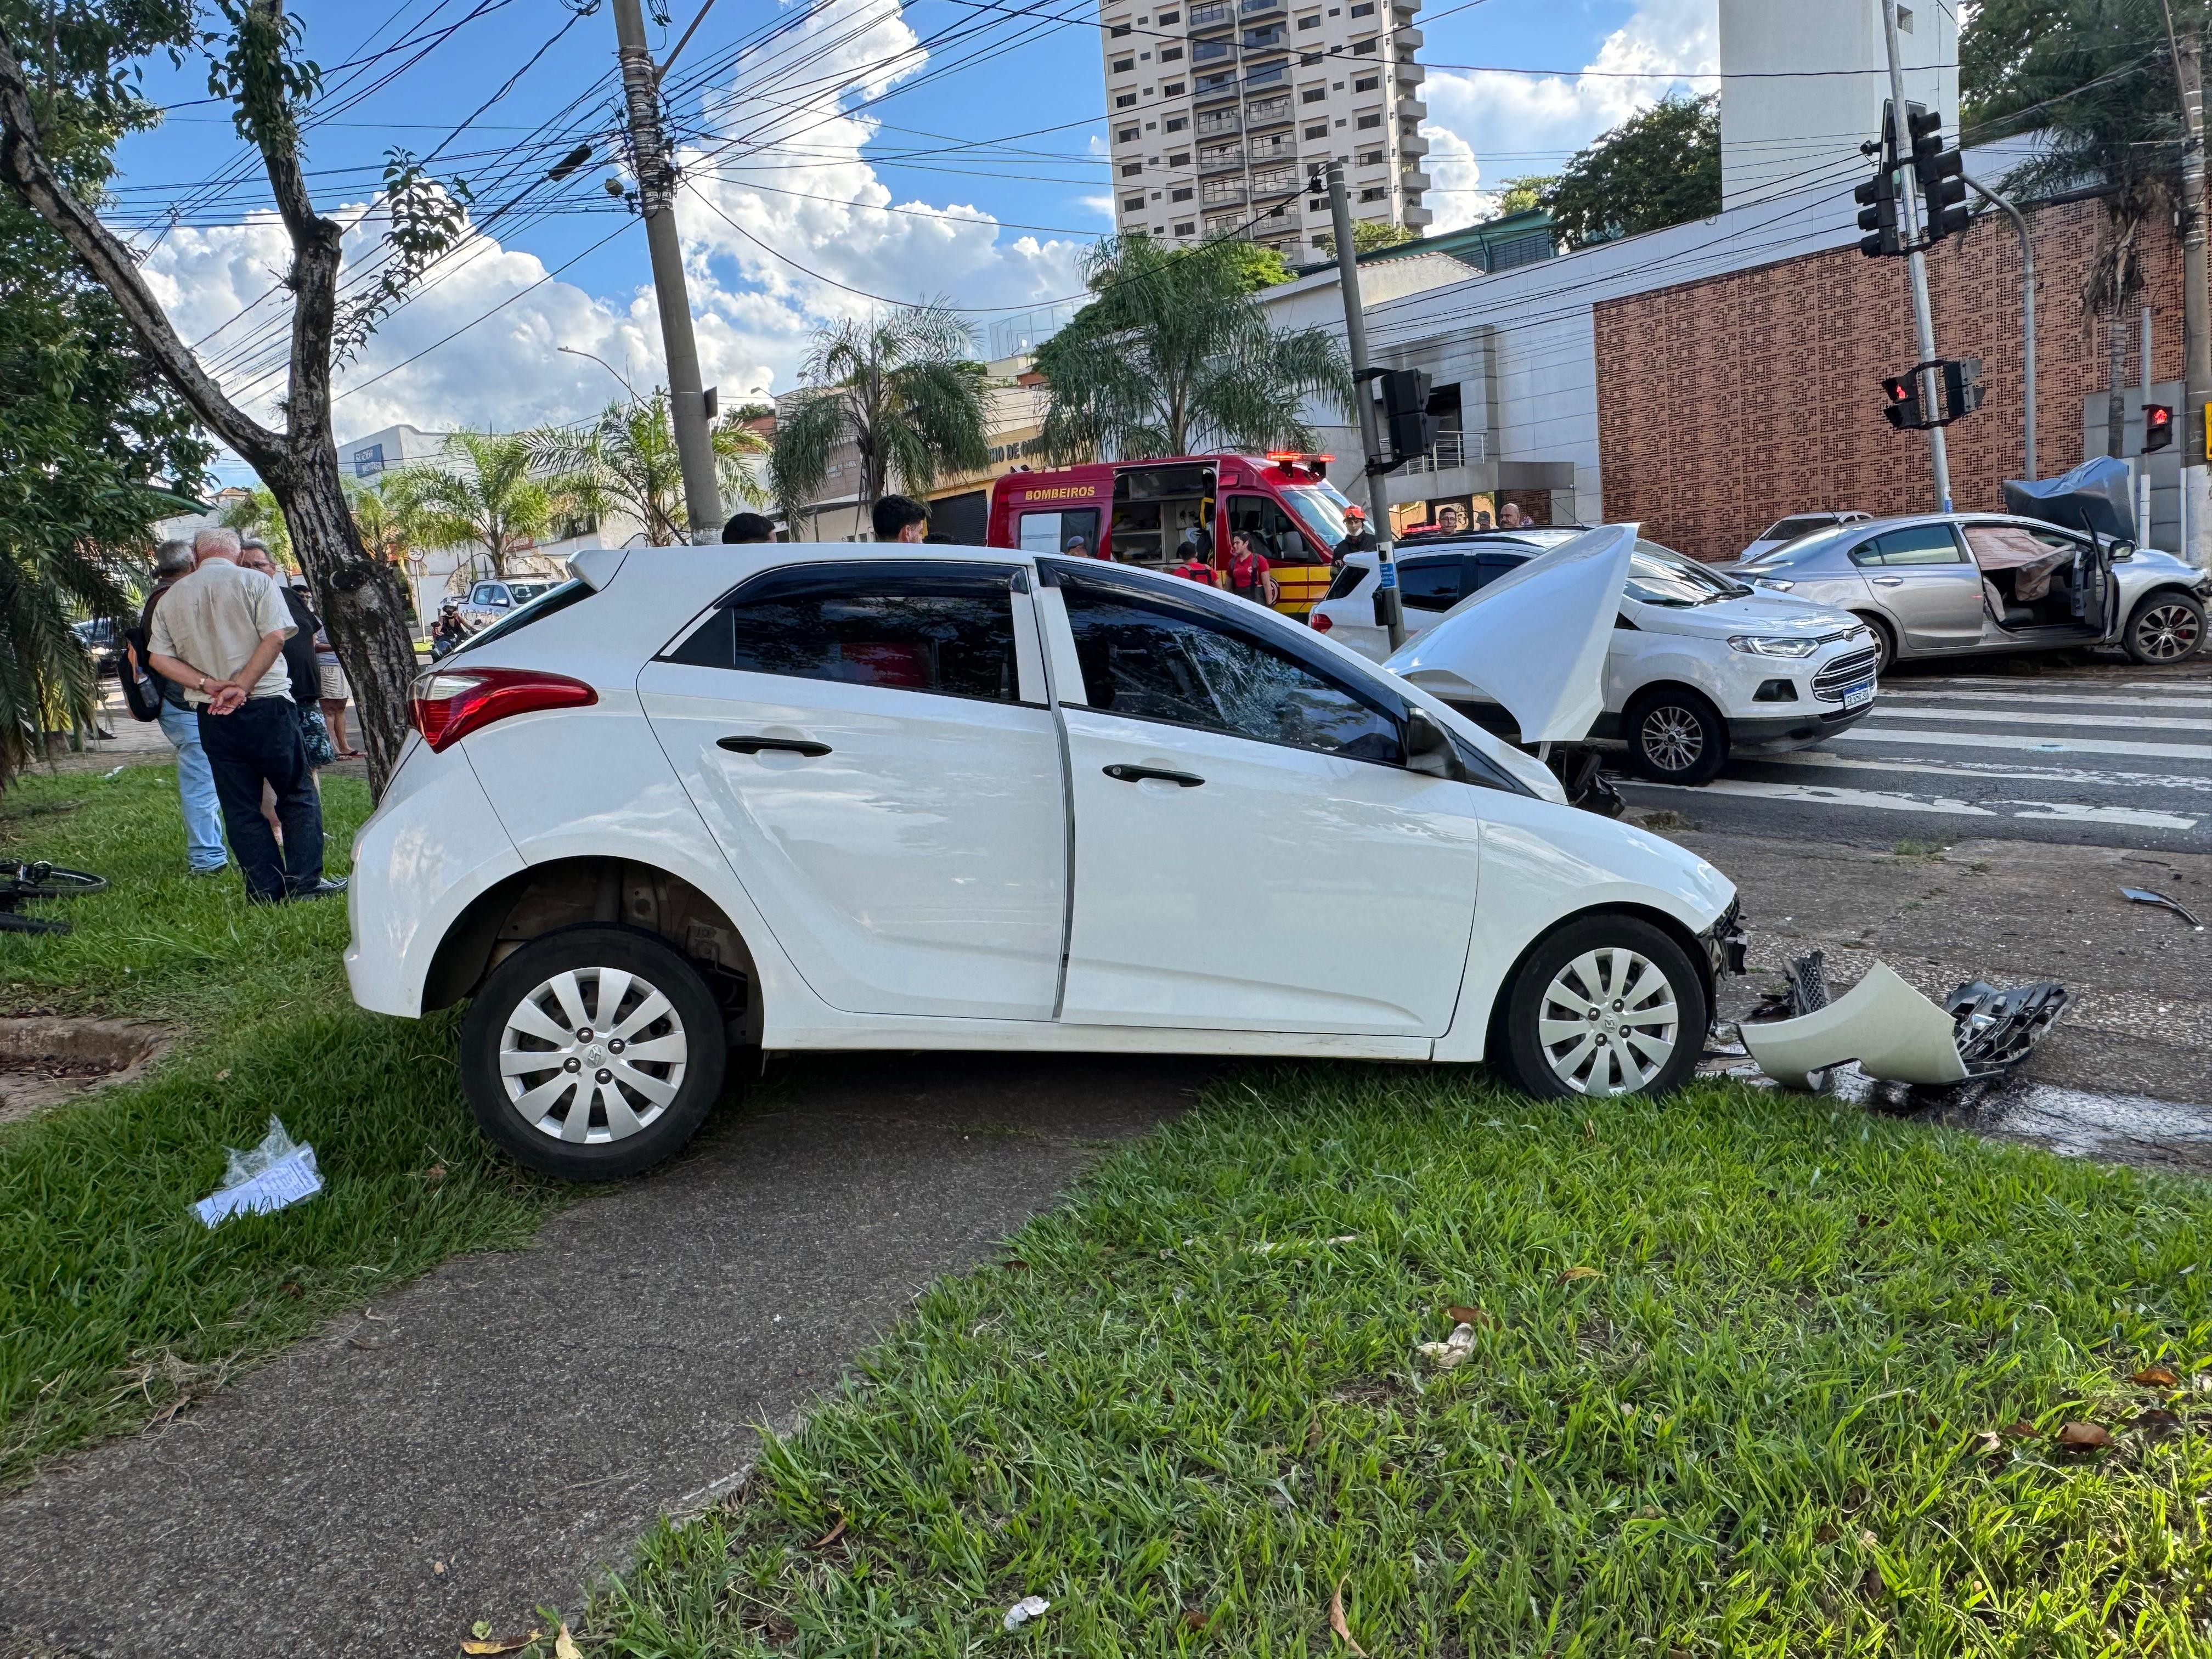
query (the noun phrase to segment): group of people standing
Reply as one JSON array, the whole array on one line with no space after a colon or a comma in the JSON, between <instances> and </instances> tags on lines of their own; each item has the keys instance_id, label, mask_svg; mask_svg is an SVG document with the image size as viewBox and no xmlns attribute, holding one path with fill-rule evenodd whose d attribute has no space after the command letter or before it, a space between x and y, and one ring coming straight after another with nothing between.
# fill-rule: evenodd
<instances>
[{"instance_id":1,"label":"group of people standing","mask_svg":"<svg viewBox=\"0 0 2212 1659\"><path fill-rule=\"evenodd\" d=\"M211 528L159 548L155 582L128 647L125 684L134 702L158 699L154 717L176 750L189 866L195 874L217 874L236 855L250 899L261 903L328 896L343 891L346 882L323 877L324 835L315 769L358 754L347 741L344 711L349 689L323 627L301 589L286 584L265 547L228 529Z\"/></svg>"}]
</instances>

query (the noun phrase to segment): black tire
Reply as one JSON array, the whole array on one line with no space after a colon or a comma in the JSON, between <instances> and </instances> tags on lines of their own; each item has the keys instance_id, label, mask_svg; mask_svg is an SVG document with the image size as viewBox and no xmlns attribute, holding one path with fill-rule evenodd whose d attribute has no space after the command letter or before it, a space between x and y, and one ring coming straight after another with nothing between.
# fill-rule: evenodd
<instances>
[{"instance_id":1,"label":"black tire","mask_svg":"<svg viewBox=\"0 0 2212 1659\"><path fill-rule=\"evenodd\" d=\"M462 1082L472 1111L483 1133L526 1168L573 1181L612 1181L636 1174L672 1157L692 1138L721 1094L728 1063L723 1012L697 969L659 937L626 928L586 925L532 940L499 963L471 1003L460 1040ZM667 1010L614 1038L586 1024L568 1027L555 980L562 974L575 974L575 1005L587 1019L602 1012L598 1000L609 988L618 994L613 1030L623 1030L646 1007L640 981L665 998ZM514 1053L546 1052L549 1063L518 1072L510 1081L501 1068L512 1020L538 1029L516 1030ZM625 1047L651 1043L656 1050L650 1060L622 1060ZM573 1113L586 1113L577 1139L566 1138ZM632 976L626 987L601 980L610 971ZM564 1077L579 1079L583 1086L556 1087ZM522 1013L526 1004L536 1009L542 1024ZM528 1110L518 1109L516 1094L532 1102ZM672 1079L675 1092L664 1101L658 1097Z\"/></svg>"},{"instance_id":2,"label":"black tire","mask_svg":"<svg viewBox=\"0 0 2212 1659\"><path fill-rule=\"evenodd\" d=\"M1867 625L1867 632L1874 635L1874 676L1877 680L1897 665L1897 635L1890 630L1889 624L1878 617L1869 616L1864 611L1855 611L1850 613Z\"/></svg>"},{"instance_id":3,"label":"black tire","mask_svg":"<svg viewBox=\"0 0 2212 1659\"><path fill-rule=\"evenodd\" d=\"M1685 950L1658 927L1632 915L1605 913L1570 922L1543 939L1524 958L1507 991L1493 1046L1511 1082L1538 1098L1569 1098L1635 1092L1665 1095L1689 1077L1703 1052L1711 1018L1704 981ZM1553 996L1554 981L1566 975L1584 983L1589 969L1571 967L1595 956L1598 970L1618 990L1636 990L1642 970L1617 953L1626 953L1662 975L1674 1012L1664 1054L1658 1051L1660 1022L1633 1020L1639 1009L1654 1015L1667 1004L1648 988L1629 1007L1614 1008L1625 997L1582 1001L1578 1015L1596 1041L1580 1047L1571 1036L1547 1045L1547 1020L1555 1035L1577 1012ZM1650 1074L1625 1088L1629 1068L1613 1055L1626 1055L1638 1071L1655 1066Z\"/></svg>"},{"instance_id":4,"label":"black tire","mask_svg":"<svg viewBox=\"0 0 2212 1659\"><path fill-rule=\"evenodd\" d=\"M2130 659L2142 665L2164 665L2187 660L2202 652L2205 641L2206 617L2204 604L2193 595L2175 589L2150 593L2138 604L2124 632L2123 642Z\"/></svg>"},{"instance_id":5,"label":"black tire","mask_svg":"<svg viewBox=\"0 0 2212 1659\"><path fill-rule=\"evenodd\" d=\"M1727 726L1710 702L1692 690L1669 687L1644 691L1632 700L1623 717L1622 732L1627 742L1632 767L1643 777L1656 782L1693 786L1705 784L1717 774L1728 756Z\"/></svg>"}]
</instances>

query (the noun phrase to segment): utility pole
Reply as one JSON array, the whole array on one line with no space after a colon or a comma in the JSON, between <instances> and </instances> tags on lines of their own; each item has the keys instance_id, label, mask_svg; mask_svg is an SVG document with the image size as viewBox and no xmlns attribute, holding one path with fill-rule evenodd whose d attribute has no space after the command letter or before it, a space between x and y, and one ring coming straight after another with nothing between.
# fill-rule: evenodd
<instances>
[{"instance_id":1,"label":"utility pole","mask_svg":"<svg viewBox=\"0 0 2212 1659\"><path fill-rule=\"evenodd\" d=\"M1924 252L1920 246L1920 204L1917 191L1909 185L1899 192L1901 228L1911 252L1908 258L1918 357L1923 365L1934 363L1937 356L1927 283ZM1893 155L1901 161L1910 156L1911 146L1896 14L1896 0L1881 0L1892 94L1891 140ZM1945 430L1936 424L1927 428L1931 470L1939 512L1954 511ZM1935 368L1923 367L1916 372L1922 384L1922 407L1933 412L1941 409L1941 390Z\"/></svg>"},{"instance_id":2,"label":"utility pole","mask_svg":"<svg viewBox=\"0 0 2212 1659\"><path fill-rule=\"evenodd\" d=\"M1405 643L1402 599L1395 567L1386 474L1376 469L1382 459L1376 416L1351 213L1340 158L1331 157L1326 165L1340 288L1353 380L1370 524L1376 538L1380 582L1376 602L1379 620L1385 628L1393 653Z\"/></svg>"},{"instance_id":3,"label":"utility pole","mask_svg":"<svg viewBox=\"0 0 2212 1659\"><path fill-rule=\"evenodd\" d=\"M2033 238L2025 217L2014 204L1969 177L1964 182L2009 218L2020 243L2022 279L2022 368L2024 477L2032 481L2037 478L2035 271Z\"/></svg>"},{"instance_id":4,"label":"utility pole","mask_svg":"<svg viewBox=\"0 0 2212 1659\"><path fill-rule=\"evenodd\" d=\"M661 128L656 72L647 44L641 0L612 0L641 216L645 222L666 361L672 419L684 480L686 510L693 543L714 543L720 534L721 505L673 201L676 175Z\"/></svg>"},{"instance_id":5,"label":"utility pole","mask_svg":"<svg viewBox=\"0 0 2212 1659\"><path fill-rule=\"evenodd\" d=\"M2183 438L2179 476L2180 550L2183 559L2201 569L2212 566L2212 468L2208 458L2207 402L2212 396L2212 319L2207 317L2206 149L2203 91L2202 35L2194 26L2186 36L2175 38L2168 15L2169 37L2181 94L2185 133L2183 157L2181 216L2184 239L2185 369Z\"/></svg>"}]
</instances>

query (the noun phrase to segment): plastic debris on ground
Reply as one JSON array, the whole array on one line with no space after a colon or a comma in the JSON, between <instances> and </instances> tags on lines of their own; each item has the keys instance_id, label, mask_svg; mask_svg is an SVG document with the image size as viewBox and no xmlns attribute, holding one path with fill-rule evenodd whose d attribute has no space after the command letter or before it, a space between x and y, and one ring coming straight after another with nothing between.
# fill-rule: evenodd
<instances>
[{"instance_id":1,"label":"plastic debris on ground","mask_svg":"<svg viewBox=\"0 0 2212 1659\"><path fill-rule=\"evenodd\" d=\"M1820 951L1794 960L1783 988L1769 994L1739 1029L1745 1047L1764 1072L1790 1087L1811 1088L1814 1075L1853 1060L1869 1078L1926 1087L1940 1087L2002 1076L2019 1066L2071 1000L2063 984L2045 981L2004 992L1980 980L1960 985L1939 1008L1880 962L1841 998L1831 999Z\"/></svg>"},{"instance_id":2,"label":"plastic debris on ground","mask_svg":"<svg viewBox=\"0 0 2212 1659\"><path fill-rule=\"evenodd\" d=\"M2203 932L2203 925L2193 913L2173 898L2153 890L2123 886L2120 890L2124 898L2132 902L2165 908L2173 912L2195 930Z\"/></svg>"},{"instance_id":3,"label":"plastic debris on ground","mask_svg":"<svg viewBox=\"0 0 2212 1659\"><path fill-rule=\"evenodd\" d=\"M1008 1632L1018 1631L1033 1620L1042 1616L1049 1608L1050 1603L1042 1597L1030 1595L1009 1607L1002 1622L1002 1628Z\"/></svg>"},{"instance_id":4,"label":"plastic debris on ground","mask_svg":"<svg viewBox=\"0 0 2212 1659\"><path fill-rule=\"evenodd\" d=\"M1443 1341L1419 1344L1416 1352L1431 1361L1440 1370L1452 1370L1465 1361L1473 1352L1477 1334L1471 1323L1462 1322L1457 1324L1449 1338Z\"/></svg>"},{"instance_id":5,"label":"plastic debris on ground","mask_svg":"<svg viewBox=\"0 0 2212 1659\"><path fill-rule=\"evenodd\" d=\"M228 1149L228 1166L223 1183L213 1194L194 1205L194 1213L210 1228L237 1214L266 1212L286 1207L318 1194L323 1188L312 1146L293 1141L277 1117L271 1115L269 1134L252 1150Z\"/></svg>"}]
</instances>

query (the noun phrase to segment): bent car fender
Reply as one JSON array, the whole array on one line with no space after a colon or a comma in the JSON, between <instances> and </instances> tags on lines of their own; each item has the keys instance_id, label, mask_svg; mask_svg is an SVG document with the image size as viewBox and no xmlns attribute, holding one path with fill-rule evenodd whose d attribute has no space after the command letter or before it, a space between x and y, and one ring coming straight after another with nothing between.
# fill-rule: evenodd
<instances>
[{"instance_id":1,"label":"bent car fender","mask_svg":"<svg viewBox=\"0 0 2212 1659\"><path fill-rule=\"evenodd\" d=\"M1747 1049L1763 1071L1790 1087L1808 1089L1810 1073L1855 1059L1870 1078L1915 1085L1946 1085L1965 1080L1969 1073L1958 1052L1955 1021L1882 963L1876 963L1848 994L1826 1006L1794 1019L1744 1023L1739 1027Z\"/></svg>"}]
</instances>

